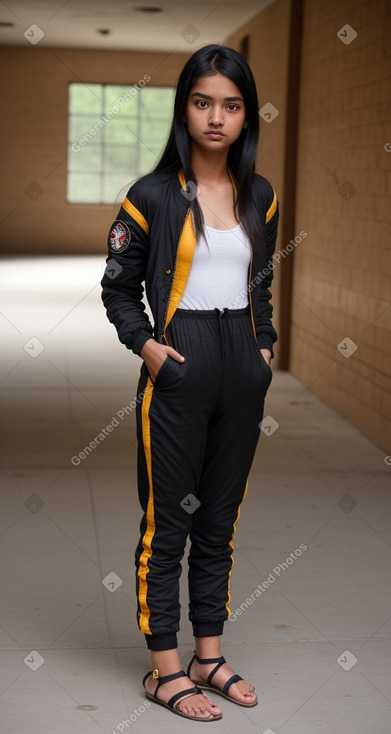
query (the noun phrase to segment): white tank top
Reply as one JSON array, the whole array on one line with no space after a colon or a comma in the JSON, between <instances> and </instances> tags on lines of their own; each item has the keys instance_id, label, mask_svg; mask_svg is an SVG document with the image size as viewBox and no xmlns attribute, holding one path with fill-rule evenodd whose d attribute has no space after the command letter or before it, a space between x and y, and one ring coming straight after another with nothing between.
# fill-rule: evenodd
<instances>
[{"instance_id":1,"label":"white tank top","mask_svg":"<svg viewBox=\"0 0 391 734\"><path fill-rule=\"evenodd\" d=\"M219 230L205 225L206 239L201 236L195 249L188 279L182 298L178 305L178 308L211 310L217 307L221 310L226 307L232 309L243 308L248 305L248 292L246 288L248 277L248 268L251 257L251 247L248 239L240 223L232 230Z\"/></svg>"}]
</instances>

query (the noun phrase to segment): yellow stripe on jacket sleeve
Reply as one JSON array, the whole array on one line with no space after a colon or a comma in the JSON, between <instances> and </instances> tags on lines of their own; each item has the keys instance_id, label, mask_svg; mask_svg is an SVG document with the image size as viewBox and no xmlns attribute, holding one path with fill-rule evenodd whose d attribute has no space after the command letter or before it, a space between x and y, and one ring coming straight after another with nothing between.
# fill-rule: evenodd
<instances>
[{"instance_id":1,"label":"yellow stripe on jacket sleeve","mask_svg":"<svg viewBox=\"0 0 391 734\"><path fill-rule=\"evenodd\" d=\"M273 216L276 210L277 206L277 196L275 191L273 188L274 195L272 203L267 212L265 222L267 223Z\"/></svg>"},{"instance_id":2,"label":"yellow stripe on jacket sleeve","mask_svg":"<svg viewBox=\"0 0 391 734\"><path fill-rule=\"evenodd\" d=\"M122 204L122 206L125 210L139 225L143 229L146 234L149 234L149 226L143 215L141 213L129 200L127 197L126 197Z\"/></svg>"}]
</instances>

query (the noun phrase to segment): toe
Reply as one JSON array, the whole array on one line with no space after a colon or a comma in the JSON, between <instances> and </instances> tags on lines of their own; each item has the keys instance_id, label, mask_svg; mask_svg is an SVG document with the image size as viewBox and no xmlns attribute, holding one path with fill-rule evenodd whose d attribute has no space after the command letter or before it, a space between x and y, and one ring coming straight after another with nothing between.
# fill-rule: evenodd
<instances>
[{"instance_id":1,"label":"toe","mask_svg":"<svg viewBox=\"0 0 391 734\"><path fill-rule=\"evenodd\" d=\"M196 699L187 701L179 702L179 708L181 712L186 714L190 716L194 716L198 718L206 719L213 718L216 713L215 711L211 712L210 708L211 708L206 697L203 697L204 700L197 701Z\"/></svg>"},{"instance_id":2,"label":"toe","mask_svg":"<svg viewBox=\"0 0 391 734\"><path fill-rule=\"evenodd\" d=\"M242 699L244 703L253 703L257 700L257 696L252 692L247 692L246 694L245 692L243 699Z\"/></svg>"},{"instance_id":3,"label":"toe","mask_svg":"<svg viewBox=\"0 0 391 734\"><path fill-rule=\"evenodd\" d=\"M221 710L216 703L212 701L209 697L205 696L205 697L207 701L213 709L213 714L220 714L221 712Z\"/></svg>"},{"instance_id":4,"label":"toe","mask_svg":"<svg viewBox=\"0 0 391 734\"><path fill-rule=\"evenodd\" d=\"M256 696L254 692L252 692L250 687L244 690L243 689L245 682L240 682L240 684L233 684L229 692L229 695L235 698L239 701L246 703L252 703L256 700ZM247 687L251 685L247 683Z\"/></svg>"},{"instance_id":5,"label":"toe","mask_svg":"<svg viewBox=\"0 0 391 734\"><path fill-rule=\"evenodd\" d=\"M245 693L242 700L245 702L250 703L254 702L256 699L256 698L255 694L251 693Z\"/></svg>"},{"instance_id":6,"label":"toe","mask_svg":"<svg viewBox=\"0 0 391 734\"><path fill-rule=\"evenodd\" d=\"M188 704L180 707L181 712L186 714L190 716L195 716L198 718L210 718L210 713L202 709L198 706L194 704L192 705Z\"/></svg>"}]
</instances>

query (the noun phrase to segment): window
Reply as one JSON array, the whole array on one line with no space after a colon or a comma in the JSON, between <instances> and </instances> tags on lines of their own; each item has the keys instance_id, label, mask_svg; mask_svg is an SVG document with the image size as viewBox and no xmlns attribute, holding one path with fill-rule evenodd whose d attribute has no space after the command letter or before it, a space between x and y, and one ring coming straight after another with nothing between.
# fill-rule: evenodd
<instances>
[{"instance_id":1,"label":"window","mask_svg":"<svg viewBox=\"0 0 391 734\"><path fill-rule=\"evenodd\" d=\"M171 124L175 89L165 87L148 87L143 79L135 85L129 86L70 83L69 92L67 203L112 204L121 199L132 181L151 170L155 164L166 142Z\"/></svg>"}]
</instances>

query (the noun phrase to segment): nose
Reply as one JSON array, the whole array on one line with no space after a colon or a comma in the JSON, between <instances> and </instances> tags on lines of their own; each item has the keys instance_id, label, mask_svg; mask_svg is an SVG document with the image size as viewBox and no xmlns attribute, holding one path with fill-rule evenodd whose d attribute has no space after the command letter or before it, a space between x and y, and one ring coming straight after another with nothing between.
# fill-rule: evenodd
<instances>
[{"instance_id":1,"label":"nose","mask_svg":"<svg viewBox=\"0 0 391 734\"><path fill-rule=\"evenodd\" d=\"M222 111L218 106L214 106L210 108L209 123L211 125L216 126L220 126L224 124L224 120Z\"/></svg>"}]
</instances>

